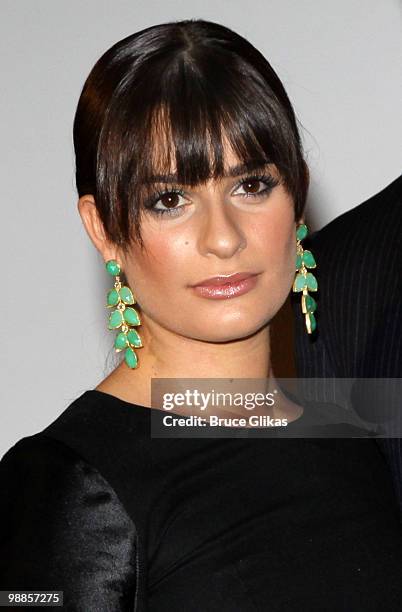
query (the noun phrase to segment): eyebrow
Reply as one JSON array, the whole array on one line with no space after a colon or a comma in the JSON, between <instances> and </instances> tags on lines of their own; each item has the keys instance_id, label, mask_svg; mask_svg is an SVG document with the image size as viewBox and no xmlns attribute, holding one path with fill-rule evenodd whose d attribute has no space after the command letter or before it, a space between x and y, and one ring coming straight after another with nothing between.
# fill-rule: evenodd
<instances>
[{"instance_id":1,"label":"eyebrow","mask_svg":"<svg viewBox=\"0 0 402 612\"><path fill-rule=\"evenodd\" d=\"M233 178L241 175L247 172L266 169L267 166L272 164L272 162L261 160L250 160L245 163L238 164L228 169L228 172L223 175L224 178L229 177ZM152 175L147 182L151 183L154 182L170 183L171 182L178 182L178 178L177 174L173 173L174 174L160 174Z\"/></svg>"}]
</instances>

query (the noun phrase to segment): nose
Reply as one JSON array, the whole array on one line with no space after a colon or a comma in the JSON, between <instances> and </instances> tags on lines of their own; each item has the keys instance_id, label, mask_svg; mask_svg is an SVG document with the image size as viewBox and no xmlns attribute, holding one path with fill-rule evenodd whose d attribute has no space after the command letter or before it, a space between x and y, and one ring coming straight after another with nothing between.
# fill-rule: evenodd
<instances>
[{"instance_id":1,"label":"nose","mask_svg":"<svg viewBox=\"0 0 402 612\"><path fill-rule=\"evenodd\" d=\"M205 209L199 234L198 242L199 252L205 256L214 255L223 259L231 257L246 247L246 238L240 226L239 220L235 218L236 211L230 210L230 207L226 205L224 201L217 198L214 198Z\"/></svg>"}]
</instances>

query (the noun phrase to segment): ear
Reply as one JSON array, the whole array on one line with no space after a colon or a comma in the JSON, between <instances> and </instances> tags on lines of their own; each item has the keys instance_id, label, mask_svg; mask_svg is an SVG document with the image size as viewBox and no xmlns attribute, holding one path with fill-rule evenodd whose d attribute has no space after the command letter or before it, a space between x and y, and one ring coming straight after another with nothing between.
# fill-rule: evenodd
<instances>
[{"instance_id":1,"label":"ear","mask_svg":"<svg viewBox=\"0 0 402 612\"><path fill-rule=\"evenodd\" d=\"M309 168L305 160L303 160L304 172L304 178L303 176L304 183L304 190L306 195L306 197L309 189L310 179L310 173ZM300 218L296 220L297 224L305 224L305 217L304 212L303 212Z\"/></svg>"},{"instance_id":2,"label":"ear","mask_svg":"<svg viewBox=\"0 0 402 612\"><path fill-rule=\"evenodd\" d=\"M111 259L116 259L117 253L117 249L106 237L103 225L97 210L94 197L90 194L79 197L77 207L84 227L89 237L96 248L101 254L105 262Z\"/></svg>"},{"instance_id":3,"label":"ear","mask_svg":"<svg viewBox=\"0 0 402 612\"><path fill-rule=\"evenodd\" d=\"M306 182L306 191L307 193L310 182L310 173L309 168L306 162L304 160L305 184Z\"/></svg>"}]
</instances>

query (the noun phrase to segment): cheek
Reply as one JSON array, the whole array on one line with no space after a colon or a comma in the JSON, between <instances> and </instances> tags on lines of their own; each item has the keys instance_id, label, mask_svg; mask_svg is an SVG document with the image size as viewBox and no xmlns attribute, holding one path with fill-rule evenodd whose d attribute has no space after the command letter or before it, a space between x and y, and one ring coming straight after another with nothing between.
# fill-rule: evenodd
<instances>
[{"instance_id":1,"label":"cheek","mask_svg":"<svg viewBox=\"0 0 402 612\"><path fill-rule=\"evenodd\" d=\"M293 227L283 228L279 227L274 231L270 230L266 236L266 245L267 257L271 267L282 272L291 271L295 270L296 252L296 243L293 230Z\"/></svg>"},{"instance_id":2,"label":"cheek","mask_svg":"<svg viewBox=\"0 0 402 612\"><path fill-rule=\"evenodd\" d=\"M262 215L253 226L253 239L257 256L264 269L259 297L263 316L267 315L270 320L280 309L291 292L296 270L296 243L293 205L286 206L287 202L282 201L273 207L267 215Z\"/></svg>"},{"instance_id":3,"label":"cheek","mask_svg":"<svg viewBox=\"0 0 402 612\"><path fill-rule=\"evenodd\" d=\"M149 277L154 279L158 279L158 282L162 284L169 284L169 279L173 279L176 285L181 276L184 280L187 267L191 258L190 249L191 242L181 235L177 236L173 234L166 234L163 238L153 242L151 258L148 258L147 262Z\"/></svg>"},{"instance_id":4,"label":"cheek","mask_svg":"<svg viewBox=\"0 0 402 612\"><path fill-rule=\"evenodd\" d=\"M185 273L188 267L190 241L179 237L170 236L168 241L165 236L159 234L151 237L144 237L144 243L148 245L147 250L143 252L138 249L133 252L127 267L130 282L140 305L152 303L160 296L166 295L173 286L177 288L177 281L185 277Z\"/></svg>"},{"instance_id":5,"label":"cheek","mask_svg":"<svg viewBox=\"0 0 402 612\"><path fill-rule=\"evenodd\" d=\"M288 209L287 214L284 214L284 206L282 209L277 211L271 211L271 215L263 216L254 225L252 229L252 238L257 252L261 254L266 265L267 275L273 277L275 276L283 279L283 283L287 283L290 276L295 271L296 253L296 248L295 227L293 215L293 209Z\"/></svg>"}]
</instances>

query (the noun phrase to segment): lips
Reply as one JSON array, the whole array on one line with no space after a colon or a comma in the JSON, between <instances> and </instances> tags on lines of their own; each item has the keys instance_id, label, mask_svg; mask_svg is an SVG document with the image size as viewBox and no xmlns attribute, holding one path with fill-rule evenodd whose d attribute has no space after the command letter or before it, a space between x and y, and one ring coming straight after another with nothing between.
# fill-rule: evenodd
<instances>
[{"instance_id":1,"label":"lips","mask_svg":"<svg viewBox=\"0 0 402 612\"><path fill-rule=\"evenodd\" d=\"M238 273L230 275L222 275L206 279L199 284L192 287L192 291L197 295L202 298L214 300L225 300L239 297L251 291L257 284L260 273Z\"/></svg>"},{"instance_id":2,"label":"lips","mask_svg":"<svg viewBox=\"0 0 402 612\"><path fill-rule=\"evenodd\" d=\"M212 277L204 280L196 284L192 287L205 286L220 286L232 284L239 281L249 278L256 275L258 273L251 273L244 272L246 273L237 273L229 275L224 275Z\"/></svg>"}]
</instances>

